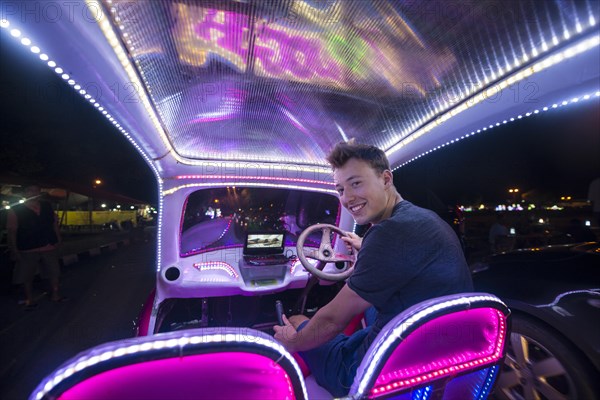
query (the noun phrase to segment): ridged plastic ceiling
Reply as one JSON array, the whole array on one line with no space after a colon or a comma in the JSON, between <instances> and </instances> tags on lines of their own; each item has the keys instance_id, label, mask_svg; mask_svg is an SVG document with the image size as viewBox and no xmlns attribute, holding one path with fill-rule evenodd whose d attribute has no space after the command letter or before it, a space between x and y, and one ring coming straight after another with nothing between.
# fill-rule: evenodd
<instances>
[{"instance_id":1,"label":"ridged plastic ceiling","mask_svg":"<svg viewBox=\"0 0 600 400\"><path fill-rule=\"evenodd\" d=\"M180 156L190 159L245 159L317 164L323 164L325 155L335 143L352 137L388 149L421 126L493 82L535 60L537 56L597 29L598 3L590 0L564 1L527 0L515 1L349 1L138 1L104 1L113 24L135 65L172 146ZM527 88L522 88L521 96L527 96Z\"/></svg>"}]
</instances>

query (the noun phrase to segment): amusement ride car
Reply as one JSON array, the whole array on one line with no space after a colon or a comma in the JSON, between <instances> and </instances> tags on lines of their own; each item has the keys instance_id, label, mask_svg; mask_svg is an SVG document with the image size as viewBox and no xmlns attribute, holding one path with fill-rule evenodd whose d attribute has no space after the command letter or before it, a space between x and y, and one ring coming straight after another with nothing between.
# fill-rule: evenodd
<instances>
[{"instance_id":1,"label":"amusement ride car","mask_svg":"<svg viewBox=\"0 0 600 400\"><path fill-rule=\"evenodd\" d=\"M99 346L67 362L39 385L30 398L132 397L159 398L320 398L308 390L294 358L267 334L277 321L275 302L280 299L286 312L313 312L330 299L352 270L343 244L333 233L355 229L351 215L339 206L325 156L334 143L351 138L383 148L394 170L436 150L523 118L598 100L600 93L599 8L595 1L439 1L335 0L229 1L175 0L163 1L97 0L53 2L1 1L0 31L20 42L37 60L46 64L132 143L154 172L159 190L158 204L156 286L140 318L139 337ZM465 398L464 386L477 387L468 398L486 398L504 353L508 309L494 295L468 294L419 304L398 316L378 339L362 364L349 397ZM432 326L457 326L460 321L489 334L460 335L471 342L456 341L446 348L424 340Z\"/></svg>"}]
</instances>

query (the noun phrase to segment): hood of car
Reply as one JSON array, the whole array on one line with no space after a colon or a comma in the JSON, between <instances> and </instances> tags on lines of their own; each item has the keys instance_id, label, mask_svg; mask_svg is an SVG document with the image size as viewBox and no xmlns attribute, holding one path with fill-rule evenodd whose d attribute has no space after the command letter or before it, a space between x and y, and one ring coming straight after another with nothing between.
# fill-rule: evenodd
<instances>
[{"instance_id":1,"label":"hood of car","mask_svg":"<svg viewBox=\"0 0 600 400\"><path fill-rule=\"evenodd\" d=\"M203 1L181 0L169 1L90 0L52 3L52 9L35 0L3 8L2 27L37 54L107 118L134 144L161 179L195 174L211 175L227 174L248 164L293 166L303 178L319 176L327 171L325 156L334 143L351 138L383 148L395 168L432 151L501 124L598 95L599 60L598 7L587 1L481 1L465 3L363 0ZM37 16L26 10L43 7Z\"/></svg>"},{"instance_id":2,"label":"hood of car","mask_svg":"<svg viewBox=\"0 0 600 400\"><path fill-rule=\"evenodd\" d=\"M515 307L535 308L540 312L555 312L558 316L567 318L584 310L594 310L597 314L600 303L600 244L593 242L588 243L563 245L518 250L493 256L486 262L479 264L473 275L475 289L496 294Z\"/></svg>"}]
</instances>

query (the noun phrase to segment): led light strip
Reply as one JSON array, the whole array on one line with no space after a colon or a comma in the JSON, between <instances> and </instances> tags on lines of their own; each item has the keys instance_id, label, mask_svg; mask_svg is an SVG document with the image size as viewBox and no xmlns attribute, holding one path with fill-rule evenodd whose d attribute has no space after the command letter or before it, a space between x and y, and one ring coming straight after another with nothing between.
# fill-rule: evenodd
<instances>
[{"instance_id":1,"label":"led light strip","mask_svg":"<svg viewBox=\"0 0 600 400\"><path fill-rule=\"evenodd\" d=\"M281 181L298 183L319 184L319 185L334 186L334 183L331 181L323 181L310 179L294 178L279 177L257 176L251 176L219 175L180 175L175 177L175 178L179 180L198 179L213 180L228 179L239 179L241 178L249 180Z\"/></svg>"},{"instance_id":2,"label":"led light strip","mask_svg":"<svg viewBox=\"0 0 600 400\"><path fill-rule=\"evenodd\" d=\"M153 172L157 180L159 193L163 192L163 181L156 167L151 159L130 134L104 107L81 87L72 77L65 73L61 67L37 46L33 44L29 38L23 36L22 32L15 28L10 30L10 35L17 40L21 38L20 42L25 46L29 47L31 52L39 55L40 60L47 63L48 67L52 68L57 74L61 74L61 78L65 81L86 100L88 101L112 123L126 138L135 148L142 157ZM161 254L162 219L163 199L159 196L158 226L157 239L157 270L159 269ZM8 29L11 25L10 21L6 19L0 20L0 28L4 29Z\"/></svg>"},{"instance_id":3,"label":"led light strip","mask_svg":"<svg viewBox=\"0 0 600 400\"><path fill-rule=\"evenodd\" d=\"M371 390L371 395L379 395L407 387L420 384L428 381L432 379L439 379L452 373L459 372L468 368L486 365L491 362L495 362L501 358L504 343L501 339L494 350L494 353L489 356L482 356L483 352L478 354L480 358L467 362L445 368L441 368L429 373L424 373L418 376L414 377L414 374L409 372L409 376L413 376L412 378L408 378L396 381L391 384L384 384ZM503 338L506 332L506 327L504 323L504 317L500 311L496 310L500 324L500 332L499 336ZM459 360L453 360L455 363Z\"/></svg>"},{"instance_id":4,"label":"led light strip","mask_svg":"<svg viewBox=\"0 0 600 400\"><path fill-rule=\"evenodd\" d=\"M455 299L434 305L418 312L411 316L401 324L392 330L392 331L377 348L374 354L369 357L374 360L380 360L398 338L403 337L404 333L430 315L439 311L461 305L470 305L475 302L485 302L490 301L505 307L507 306L495 297L481 295L483 296L472 296ZM363 377L359 384L357 392L358 396L363 396L367 388L367 384L371 379L374 373L377 363L373 362L368 365ZM503 341L497 345L495 353L499 353L503 345ZM420 377L421 381L428 378L430 374L432 378L434 373L430 373ZM503 315L498 315L502 325L502 329L505 329ZM444 375L454 371L455 367L450 367L443 370L447 370ZM492 358L488 361L474 360L479 362L477 365L486 363L492 361ZM390 386L391 391L402 386L394 387ZM404 387L408 384L403 381L400 381ZM415 377L413 383L408 380L410 384L417 382ZM499 355L495 354L491 357L495 356L500 357L501 351ZM441 372L438 376L442 376Z\"/></svg>"},{"instance_id":5,"label":"led light strip","mask_svg":"<svg viewBox=\"0 0 600 400\"><path fill-rule=\"evenodd\" d=\"M233 161L235 160L215 159L195 159L197 160L188 160L189 165L200 165L207 168L220 168L226 170L252 169L271 170L273 171L280 170L291 173L296 172L308 172L316 174L326 174L331 175L331 167L329 164L317 165L304 165L289 163L282 163L281 160L269 161L268 163L260 162L252 159ZM194 175L181 175L184 176L196 176ZM193 164L189 164L189 163L193 161Z\"/></svg>"},{"instance_id":6,"label":"led light strip","mask_svg":"<svg viewBox=\"0 0 600 400\"><path fill-rule=\"evenodd\" d=\"M591 289L581 290L577 290L564 292L556 296L552 303L537 305L533 307L540 308L553 307L558 305L558 304L564 297L575 294L584 294L594 296L600 296L600 288L593 288Z\"/></svg>"},{"instance_id":7,"label":"led light strip","mask_svg":"<svg viewBox=\"0 0 600 400\"><path fill-rule=\"evenodd\" d=\"M512 75L489 88L482 90L477 94L463 101L457 106L442 115L422 128L411 134L408 129L393 141L401 141L394 145L390 144L384 147L392 146L386 150L386 155L389 157L397 151L408 144L441 125L453 117L481 102L489 98L497 95L510 86L541 71L589 50L596 47L600 44L600 35L594 35L593 37L583 40L579 43L575 44L556 54L547 56L546 58ZM413 125L420 125L434 116L434 114L430 114ZM465 95L461 98L465 99Z\"/></svg>"},{"instance_id":8,"label":"led light strip","mask_svg":"<svg viewBox=\"0 0 600 400\"><path fill-rule=\"evenodd\" d=\"M240 276L231 265L225 262L214 261L216 262L206 262L194 263L193 266L201 272L206 271L217 270L226 272L229 276L236 279Z\"/></svg>"},{"instance_id":9,"label":"led light strip","mask_svg":"<svg viewBox=\"0 0 600 400\"><path fill-rule=\"evenodd\" d=\"M15 28L10 30L10 34L16 41L20 38L20 43L29 48L32 53L39 54L39 59L44 62L59 75L67 83L85 99L89 102L111 122L128 140L139 152L153 171L158 180L160 181L160 176L155 166L150 158L129 133L102 105L82 88L72 77L65 73L62 67L55 61L50 59L49 55L45 53L28 38L24 36L22 32ZM12 25L8 19L2 19L0 22L0 28L7 29Z\"/></svg>"},{"instance_id":10,"label":"led light strip","mask_svg":"<svg viewBox=\"0 0 600 400\"><path fill-rule=\"evenodd\" d=\"M91 15L95 16L95 20L118 59L127 75L128 79L142 103L151 121L159 135L163 143L169 152L176 154L148 98L142 87L145 87L139 78L133 65L130 61L126 51L123 47L119 39L105 13L101 11L103 7L100 1L96 0L85 0L86 4Z\"/></svg>"},{"instance_id":11,"label":"led light strip","mask_svg":"<svg viewBox=\"0 0 600 400\"><path fill-rule=\"evenodd\" d=\"M538 109L506 119L499 121L494 124L487 125L479 129L473 131L455 139L446 142L420 154L394 168L393 171L435 151L482 132L484 132L503 125L528 117L563 107L569 105L597 98L600 98L600 91L596 91L594 92L564 100Z\"/></svg>"},{"instance_id":12,"label":"led light strip","mask_svg":"<svg viewBox=\"0 0 600 400\"><path fill-rule=\"evenodd\" d=\"M422 374L415 377L413 374L409 374L412 378L401 379L390 384L386 384L376 387L371 390L371 395L379 395L407 387L420 384L428 381L432 379L439 379L452 373L459 372L468 368L482 366L501 359L504 341L500 340L492 354L488 356L483 356L483 352L476 355L480 358L471 361L465 362L445 368L441 368L431 372ZM500 322L500 337L504 337L506 332L506 327L504 321L504 317L500 311L495 310L498 314L498 319Z\"/></svg>"},{"instance_id":13,"label":"led light strip","mask_svg":"<svg viewBox=\"0 0 600 400\"><path fill-rule=\"evenodd\" d=\"M483 400L487 399L490 392L492 388L492 386L495 380L496 375L498 372L499 366L497 365L493 365L495 366L490 367L485 381L483 387L477 400Z\"/></svg>"},{"instance_id":14,"label":"led light strip","mask_svg":"<svg viewBox=\"0 0 600 400\"><path fill-rule=\"evenodd\" d=\"M296 371L297 376L301 377L302 373L299 366L287 350L273 339L269 340L259 336L253 336L250 332L243 333L210 334L201 336L197 335L177 338L161 339L158 340L154 339L141 344L127 345L121 348L117 343L116 348L108 350L99 355L90 356L86 355L74 361L51 376L42 389L37 391L33 397L37 400L41 400L45 395L67 378L71 376L75 373L102 362L106 362L112 359L127 355L131 355L151 350L159 350L165 348L169 348L180 347L183 351L183 347L202 343L248 343L253 345L257 344L274 350L284 358L288 360ZM307 393L305 384L303 379L299 379L305 399L307 397Z\"/></svg>"},{"instance_id":15,"label":"led light strip","mask_svg":"<svg viewBox=\"0 0 600 400\"><path fill-rule=\"evenodd\" d=\"M208 247L217 242L225 235L230 228L233 221L233 218L230 217L228 224L218 238L210 243L203 246L199 248L194 248L185 253L182 254L182 256L187 256L204 252L203 250L207 249ZM184 213L182 213L180 228L179 232L183 232L183 219ZM182 235L179 235L179 248L181 248L181 243ZM185 203L183 209L184 210L186 209L187 203L188 198ZM210 248L210 251L214 251L217 248ZM226 248L229 246L221 246Z\"/></svg>"},{"instance_id":16,"label":"led light strip","mask_svg":"<svg viewBox=\"0 0 600 400\"><path fill-rule=\"evenodd\" d=\"M337 196L338 194L335 190L310 187L299 186L295 185L289 185L268 183L244 182L218 182L219 186L237 186L260 187L267 187L287 189L307 190L312 191L331 194ZM197 187L215 187L217 183L190 183L166 190L162 191L162 196L167 196L172 194L178 191L186 188Z\"/></svg>"}]
</instances>

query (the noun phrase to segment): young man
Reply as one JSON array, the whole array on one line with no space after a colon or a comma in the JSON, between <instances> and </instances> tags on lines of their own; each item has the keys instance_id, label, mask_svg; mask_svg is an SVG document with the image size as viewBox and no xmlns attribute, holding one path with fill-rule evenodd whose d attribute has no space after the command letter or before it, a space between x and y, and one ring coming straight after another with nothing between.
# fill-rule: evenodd
<instances>
[{"instance_id":1,"label":"young man","mask_svg":"<svg viewBox=\"0 0 600 400\"><path fill-rule=\"evenodd\" d=\"M337 144L328 157L333 169L334 182L342 205L351 213L357 224L373 224L362 240L354 233L343 239L358 252L354 273L334 299L316 313L312 319L302 316L284 318L285 326L274 326L275 336L290 352L299 352L310 368L317 382L336 397L346 395L351 387L358 366L371 343L388 321L407 308L424 300L456 293L472 291L472 282L459 240L451 227L433 212L416 206L403 199L394 187L392 173L385 153L376 147L358 144L351 141ZM353 317L374 306L378 314L372 325L349 336L340 334Z\"/></svg>"},{"instance_id":2,"label":"young man","mask_svg":"<svg viewBox=\"0 0 600 400\"><path fill-rule=\"evenodd\" d=\"M61 240L56 215L47 201L40 201L41 192L39 187L34 184L25 188L24 194L27 200L23 203L12 208L8 214L7 223L8 241L11 257L16 263L15 275L12 283L23 284L26 299L25 303L26 309L32 309L37 305L34 301L33 296L32 283L39 267L43 268L44 275L49 278L52 292L51 301L59 302L67 299L60 295L59 290L60 265L56 253L56 249Z\"/></svg>"}]
</instances>

